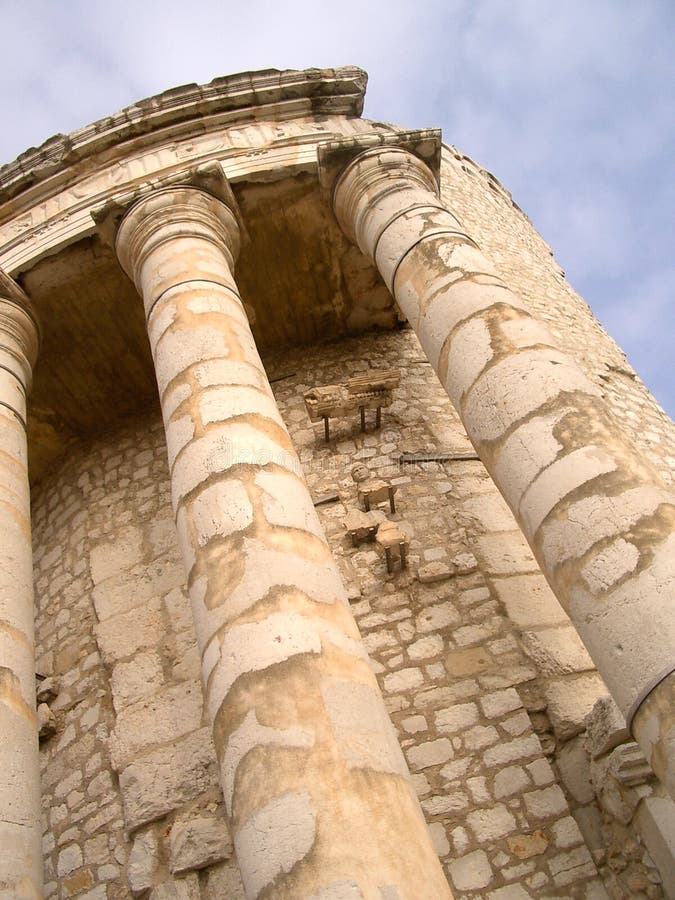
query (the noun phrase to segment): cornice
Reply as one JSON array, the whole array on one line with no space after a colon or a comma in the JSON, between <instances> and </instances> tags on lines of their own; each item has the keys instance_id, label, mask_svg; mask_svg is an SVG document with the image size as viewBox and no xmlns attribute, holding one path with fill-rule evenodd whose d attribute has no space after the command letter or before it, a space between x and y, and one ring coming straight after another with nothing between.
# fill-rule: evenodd
<instances>
[{"instance_id":1,"label":"cornice","mask_svg":"<svg viewBox=\"0 0 675 900\"><path fill-rule=\"evenodd\" d=\"M259 118L263 108L267 121L283 120L297 113L299 101L307 114L361 116L367 80L366 72L356 67L342 67L333 69L281 70L272 69L215 78L206 85L193 84L175 88L138 102L109 117L97 121L68 135L56 135L37 148L29 149L14 161L0 168L0 203L88 158L127 141L185 122L196 122L219 113L230 112L232 126Z\"/></svg>"}]
</instances>

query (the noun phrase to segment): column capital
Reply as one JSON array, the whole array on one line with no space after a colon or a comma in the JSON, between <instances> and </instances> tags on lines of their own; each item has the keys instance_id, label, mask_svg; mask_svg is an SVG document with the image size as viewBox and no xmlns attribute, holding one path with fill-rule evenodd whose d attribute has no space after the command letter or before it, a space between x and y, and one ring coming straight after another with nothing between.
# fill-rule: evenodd
<instances>
[{"instance_id":1,"label":"column capital","mask_svg":"<svg viewBox=\"0 0 675 900\"><path fill-rule=\"evenodd\" d=\"M340 226L347 237L365 252L372 254L373 248L364 243L360 226L364 216L374 206L380 206L389 194L393 203L391 215L397 217L414 206L429 206L428 198L410 198L412 203L406 201L403 192L420 191L437 195L438 189L433 173L424 161L404 148L393 147L366 150L349 163L335 184L333 195L333 210Z\"/></svg>"},{"instance_id":2,"label":"column capital","mask_svg":"<svg viewBox=\"0 0 675 900\"><path fill-rule=\"evenodd\" d=\"M32 372L37 359L40 337L38 321L27 295L7 274L0 270L0 366L11 373L22 385L24 392L28 392L32 382Z\"/></svg>"},{"instance_id":3,"label":"column capital","mask_svg":"<svg viewBox=\"0 0 675 900\"><path fill-rule=\"evenodd\" d=\"M322 144L318 147L319 176L323 191L330 203L341 227L349 239L360 246L354 213L366 195L370 201L393 189L392 178L397 180L400 188L402 181L408 186L438 194L441 152L441 133L439 129L420 129L415 131L393 132L376 135L371 134Z\"/></svg>"},{"instance_id":4,"label":"column capital","mask_svg":"<svg viewBox=\"0 0 675 900\"><path fill-rule=\"evenodd\" d=\"M241 238L245 233L237 202L221 165L216 161L160 179L153 179L128 192L117 195L102 206L92 211L92 216L102 239L114 248L123 269L141 292L140 275L143 262L151 251L165 241L180 238L204 238L217 244L233 263L238 254Z\"/></svg>"},{"instance_id":5,"label":"column capital","mask_svg":"<svg viewBox=\"0 0 675 900\"><path fill-rule=\"evenodd\" d=\"M332 196L336 182L352 161L369 150L399 149L407 152L423 161L431 172L435 182L434 190L440 178L440 171L442 140L440 128L378 132L321 143L318 147L319 178L323 190L327 196Z\"/></svg>"},{"instance_id":6,"label":"column capital","mask_svg":"<svg viewBox=\"0 0 675 900\"><path fill-rule=\"evenodd\" d=\"M115 248L120 264L139 289L142 266L153 250L168 241L183 238L197 238L214 242L225 254L232 269L239 251L240 243L240 232L235 214L224 201L200 188L186 184L156 189L132 205L121 220L115 239Z\"/></svg>"}]
</instances>

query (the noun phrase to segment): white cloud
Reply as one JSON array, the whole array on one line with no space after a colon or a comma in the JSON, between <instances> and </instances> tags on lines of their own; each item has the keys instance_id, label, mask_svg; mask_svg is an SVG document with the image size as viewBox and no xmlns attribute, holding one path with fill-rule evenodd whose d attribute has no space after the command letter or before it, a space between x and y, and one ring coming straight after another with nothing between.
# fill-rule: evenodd
<instances>
[{"instance_id":1,"label":"white cloud","mask_svg":"<svg viewBox=\"0 0 675 900\"><path fill-rule=\"evenodd\" d=\"M674 203L675 129L674 55L675 7L670 0L565 0L343 0L339 2L257 0L246 5L229 0L206 0L187 8L184 0L118 0L112 5L83 0L27 0L5 4L3 54L0 58L0 108L5 126L0 134L0 159L6 160L57 131L70 131L136 100L181 83L207 81L219 74L253 69L359 64L370 72L366 115L411 126L442 125L445 137L495 173L539 227L574 284L600 313L617 305L617 283L639 287L642 330L660 335L650 348L635 339L636 327L625 312L608 323L638 368L666 381L672 364L663 334L672 337L675 278L670 261ZM665 397L675 411L675 386Z\"/></svg>"}]
</instances>

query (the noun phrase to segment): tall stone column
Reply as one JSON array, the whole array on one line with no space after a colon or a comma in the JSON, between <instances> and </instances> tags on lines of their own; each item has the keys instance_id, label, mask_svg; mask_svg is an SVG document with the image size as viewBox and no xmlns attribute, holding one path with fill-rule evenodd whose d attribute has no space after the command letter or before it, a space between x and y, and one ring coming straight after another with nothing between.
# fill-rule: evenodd
<instances>
[{"instance_id":1,"label":"tall stone column","mask_svg":"<svg viewBox=\"0 0 675 900\"><path fill-rule=\"evenodd\" d=\"M448 886L432 847L407 772L289 436L274 401L232 274L239 243L238 223L226 203L203 190L188 186L159 189L134 205L123 218L116 239L117 256L143 296L166 432L173 501L202 663L206 707L212 723L222 788L247 896L318 898L450 897Z\"/></svg>"},{"instance_id":2,"label":"tall stone column","mask_svg":"<svg viewBox=\"0 0 675 900\"><path fill-rule=\"evenodd\" d=\"M32 554L26 432L26 398L38 349L38 330L26 297L14 282L0 271L0 897L37 898L42 896L42 864L38 738L36 703Z\"/></svg>"},{"instance_id":3,"label":"tall stone column","mask_svg":"<svg viewBox=\"0 0 675 900\"><path fill-rule=\"evenodd\" d=\"M458 413L474 446L513 512L551 586L576 627L653 768L675 799L675 674L675 499L608 411L600 393L571 357L560 351L547 328L529 313L464 229L455 215L439 200L437 182L425 162L402 147L382 146L354 152L344 167L349 146L331 145L323 153L323 166L336 159L343 167L333 192L334 211L345 233L373 260L413 328Z\"/></svg>"}]
</instances>

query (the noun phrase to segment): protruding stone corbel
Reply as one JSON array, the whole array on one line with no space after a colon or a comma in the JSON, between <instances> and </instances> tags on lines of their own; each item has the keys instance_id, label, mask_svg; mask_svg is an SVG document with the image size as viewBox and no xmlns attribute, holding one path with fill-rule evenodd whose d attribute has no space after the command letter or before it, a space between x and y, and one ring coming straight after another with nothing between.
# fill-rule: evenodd
<instances>
[{"instance_id":1,"label":"protruding stone corbel","mask_svg":"<svg viewBox=\"0 0 675 900\"><path fill-rule=\"evenodd\" d=\"M40 703L37 707L38 732L40 740L45 740L54 735L57 729L56 717L47 703Z\"/></svg>"},{"instance_id":2,"label":"protruding stone corbel","mask_svg":"<svg viewBox=\"0 0 675 900\"><path fill-rule=\"evenodd\" d=\"M57 730L57 723L56 718L49 704L58 696L60 685L59 679L54 676L43 677L39 676L36 688L38 731L40 740L45 740L54 735Z\"/></svg>"},{"instance_id":3,"label":"protruding stone corbel","mask_svg":"<svg viewBox=\"0 0 675 900\"><path fill-rule=\"evenodd\" d=\"M596 759L610 752L616 747L630 740L630 733L624 717L611 697L607 695L598 699L593 706L585 721L586 729L586 745L591 759Z\"/></svg>"},{"instance_id":4,"label":"protruding stone corbel","mask_svg":"<svg viewBox=\"0 0 675 900\"><path fill-rule=\"evenodd\" d=\"M370 541L374 540L381 520L372 512L365 512L355 509L350 509L347 515L343 520L343 524L354 548L364 541Z\"/></svg>"}]
</instances>

